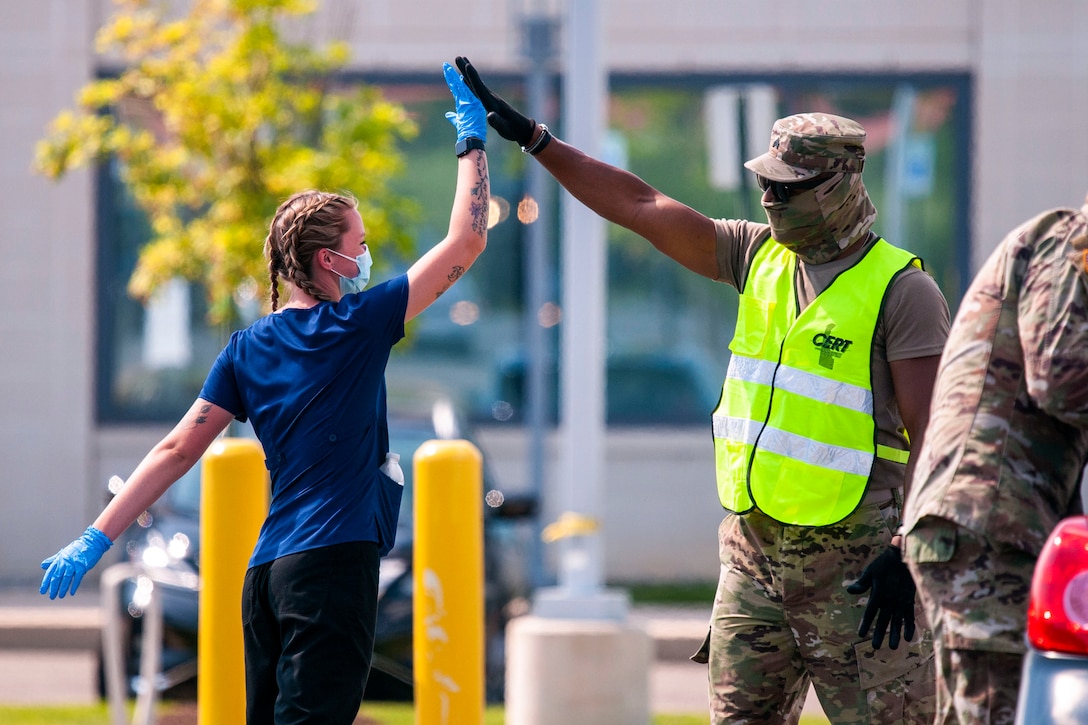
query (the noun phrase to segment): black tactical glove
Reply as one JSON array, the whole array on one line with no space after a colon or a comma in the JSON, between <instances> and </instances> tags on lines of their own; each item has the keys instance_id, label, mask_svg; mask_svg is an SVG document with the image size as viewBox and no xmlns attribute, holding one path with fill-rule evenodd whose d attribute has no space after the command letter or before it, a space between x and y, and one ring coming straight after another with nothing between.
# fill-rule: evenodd
<instances>
[{"instance_id":1,"label":"black tactical glove","mask_svg":"<svg viewBox=\"0 0 1088 725\"><path fill-rule=\"evenodd\" d=\"M872 643L873 649L879 649L887 633L890 649L897 649L901 637L910 642L915 633L914 605L916 588L908 568L903 561L899 547L889 547L867 566L858 580L846 588L850 594L861 594L872 589L858 632L861 637L867 636L870 626L875 622Z\"/></svg>"},{"instance_id":2,"label":"black tactical glove","mask_svg":"<svg viewBox=\"0 0 1088 725\"><path fill-rule=\"evenodd\" d=\"M467 58L459 56L454 60L470 90L477 96L486 110L489 124L505 139L514 141L524 148L530 145L536 126L536 122L520 113L499 96L490 91L480 78L479 74Z\"/></svg>"}]
</instances>

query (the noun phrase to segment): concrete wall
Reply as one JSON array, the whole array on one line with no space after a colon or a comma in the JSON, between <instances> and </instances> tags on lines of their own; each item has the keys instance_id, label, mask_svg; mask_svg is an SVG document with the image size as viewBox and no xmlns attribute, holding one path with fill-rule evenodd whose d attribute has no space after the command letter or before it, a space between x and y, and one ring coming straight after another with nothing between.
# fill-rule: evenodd
<instances>
[{"instance_id":1,"label":"concrete wall","mask_svg":"<svg viewBox=\"0 0 1088 725\"><path fill-rule=\"evenodd\" d=\"M599 0L605 27L604 61L614 72L728 72L830 69L854 72L949 70L970 72L974 80L972 223L975 267L1011 226L1047 206L1081 204L1088 186L1088 135L1081 131L1088 106L1088 5L1079 0L914 0L752 3L745 0ZM0 247L3 251L0 290L5 314L0 320L0 393L9 410L0 438L0 580L30 581L38 577L37 562L81 531L101 507L103 483L112 472L127 473L166 428L98 429L93 420L94 267L92 185L83 172L56 186L29 172L34 142L95 70L92 35L111 8L110 0L0 2ZM714 493L709 432L686 430L654 433L609 433L606 455L605 572L609 579L715 577L714 531L720 515ZM320 14L295 28L305 38L339 37L353 43L357 67L368 72L413 70L438 75L441 63L463 53L484 69L513 71L522 68L512 14L534 0L473 0L455 4L431 0L326 0ZM523 435L485 431L482 443L503 480L515 488L525 483Z\"/></svg>"},{"instance_id":2,"label":"concrete wall","mask_svg":"<svg viewBox=\"0 0 1088 725\"><path fill-rule=\"evenodd\" d=\"M84 529L91 511L88 499L94 466L92 373L94 247L92 241L92 193L88 175L81 172L56 185L30 172L35 143L52 117L90 77L94 62L91 50L93 6L57 0L30 3L0 2L0 191L0 310L0 393L6 412L0 435L0 578L40 578L39 562Z\"/></svg>"}]
</instances>

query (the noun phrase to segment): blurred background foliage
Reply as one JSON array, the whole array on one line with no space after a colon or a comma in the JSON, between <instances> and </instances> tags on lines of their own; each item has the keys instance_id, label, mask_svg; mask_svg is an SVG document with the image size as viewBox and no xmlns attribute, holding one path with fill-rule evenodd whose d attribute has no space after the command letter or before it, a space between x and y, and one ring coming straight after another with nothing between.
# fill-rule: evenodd
<instances>
[{"instance_id":1,"label":"blurred background foliage","mask_svg":"<svg viewBox=\"0 0 1088 725\"><path fill-rule=\"evenodd\" d=\"M261 242L278 204L294 192L310 188L348 192L357 197L370 234L407 252L412 246L406 231L419 209L412 200L391 190L390 182L405 169L399 143L416 135L416 127L402 106L385 100L377 88L338 80L348 58L347 45L334 42L322 47L286 40L280 30L294 17L312 12L313 4L288 0L195 0L179 18L165 15L168 5L136 0L118 0L117 11L96 35L97 50L123 68L114 76L97 79L84 86L73 108L59 113L36 150L36 169L54 180L79 167L112 159L137 207L146 215L150 234L127 285L129 293L143 301L175 277L201 283L207 295L206 313L211 324L229 325L238 321L237 293L252 298L269 283Z\"/></svg>"}]
</instances>

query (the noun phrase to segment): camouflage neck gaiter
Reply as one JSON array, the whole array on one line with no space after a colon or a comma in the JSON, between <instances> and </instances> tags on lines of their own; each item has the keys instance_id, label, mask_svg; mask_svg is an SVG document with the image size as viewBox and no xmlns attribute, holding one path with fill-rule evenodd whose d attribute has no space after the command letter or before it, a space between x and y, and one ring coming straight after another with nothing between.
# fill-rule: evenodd
<instances>
[{"instance_id":1,"label":"camouflage neck gaiter","mask_svg":"<svg viewBox=\"0 0 1088 725\"><path fill-rule=\"evenodd\" d=\"M877 212L868 195L859 173L837 175L811 190L797 192L785 203L763 200L762 205L767 215L774 240L798 255L808 264L822 264L834 259L837 255L867 233L875 220Z\"/></svg>"}]
</instances>

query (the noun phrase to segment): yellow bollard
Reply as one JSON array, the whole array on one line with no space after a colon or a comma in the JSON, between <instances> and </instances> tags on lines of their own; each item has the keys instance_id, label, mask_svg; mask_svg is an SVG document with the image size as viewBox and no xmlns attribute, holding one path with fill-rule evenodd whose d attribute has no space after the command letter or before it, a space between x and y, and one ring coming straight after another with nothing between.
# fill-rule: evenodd
<instances>
[{"instance_id":1,"label":"yellow bollard","mask_svg":"<svg viewBox=\"0 0 1088 725\"><path fill-rule=\"evenodd\" d=\"M198 719L201 725L234 725L245 722L245 681L241 610L241 592L245 573L260 529L268 510L269 484L262 447L252 439L224 438L214 442L202 458L201 532L198 652Z\"/></svg>"},{"instance_id":2,"label":"yellow bollard","mask_svg":"<svg viewBox=\"0 0 1088 725\"><path fill-rule=\"evenodd\" d=\"M482 455L474 445L464 440L444 441L431 440L423 444L414 454L414 528L413 578L414 587L413 640L416 722L431 725L482 723L484 705L484 610L482 480Z\"/></svg>"}]
</instances>

